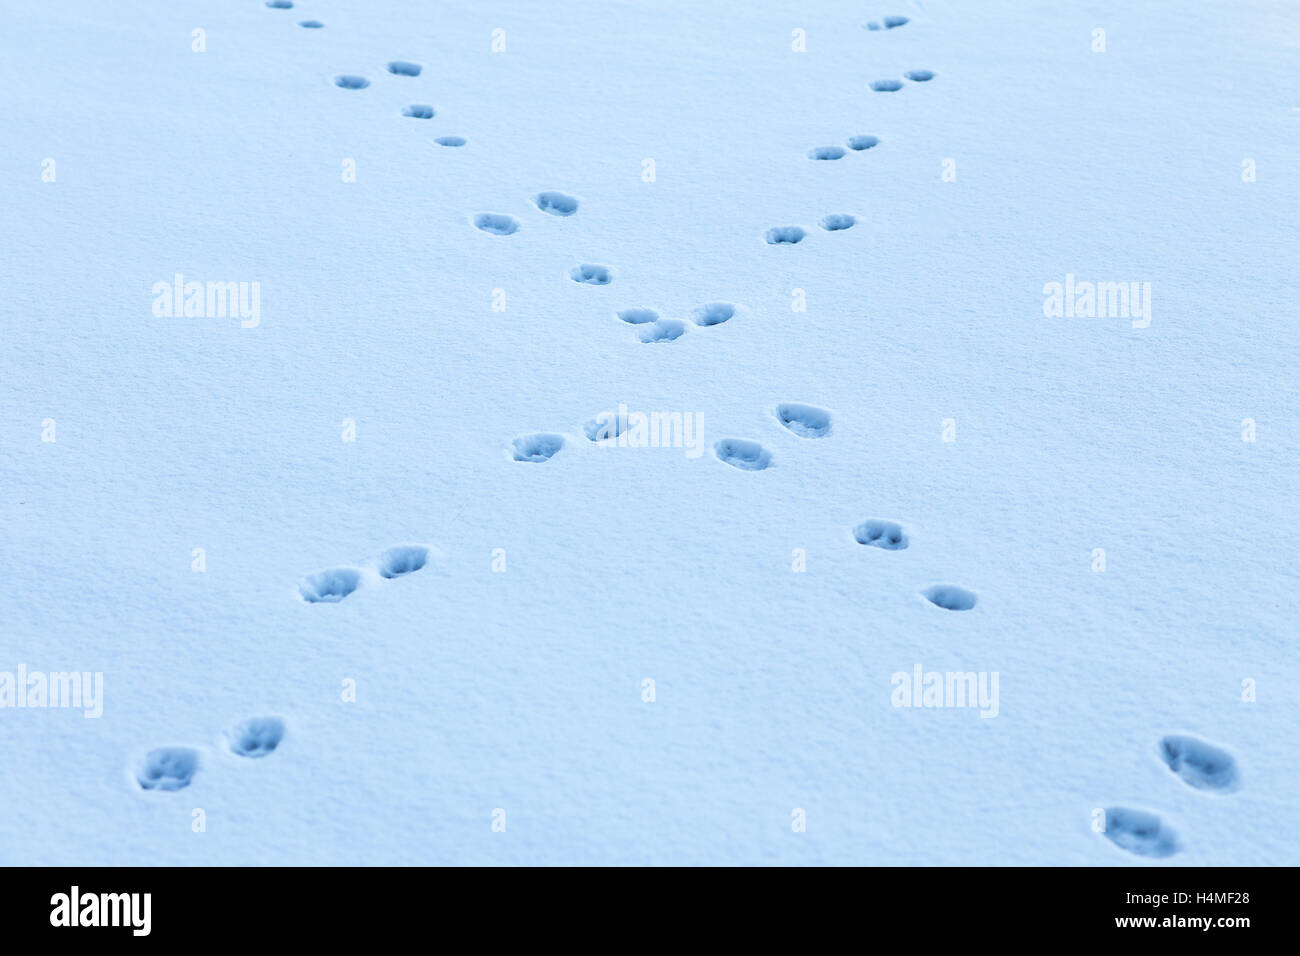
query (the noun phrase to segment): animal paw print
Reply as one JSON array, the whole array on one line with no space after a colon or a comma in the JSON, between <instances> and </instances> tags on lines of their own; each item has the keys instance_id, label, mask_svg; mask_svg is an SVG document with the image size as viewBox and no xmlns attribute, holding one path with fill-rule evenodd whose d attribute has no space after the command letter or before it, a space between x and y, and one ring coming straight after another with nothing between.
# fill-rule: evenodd
<instances>
[{"instance_id":1,"label":"animal paw print","mask_svg":"<svg viewBox=\"0 0 1300 956\"><path fill-rule=\"evenodd\" d=\"M424 545L407 544L390 547L380 554L369 567L339 567L312 573L303 578L298 587L300 597L306 603L337 603L349 596L369 580L373 584L375 579L388 580L408 575L425 567L431 554L430 548Z\"/></svg>"}]
</instances>

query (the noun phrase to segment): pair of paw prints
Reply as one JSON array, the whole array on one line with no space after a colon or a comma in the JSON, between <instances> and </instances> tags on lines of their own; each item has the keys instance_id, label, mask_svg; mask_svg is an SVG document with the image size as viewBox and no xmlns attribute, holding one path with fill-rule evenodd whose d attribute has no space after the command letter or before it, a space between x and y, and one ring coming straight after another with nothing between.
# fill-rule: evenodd
<instances>
[{"instance_id":1,"label":"pair of paw prints","mask_svg":"<svg viewBox=\"0 0 1300 956\"><path fill-rule=\"evenodd\" d=\"M674 341L686 332L687 326L684 322L674 319L661 318L658 312L647 308L631 308L618 311L616 315L624 322L638 327L637 332L638 339L644 343L661 343ZM713 301L695 309L690 314L691 321L697 326L704 328L720 325L728 321L737 314L737 307L730 303Z\"/></svg>"},{"instance_id":2,"label":"pair of paw prints","mask_svg":"<svg viewBox=\"0 0 1300 956\"><path fill-rule=\"evenodd\" d=\"M430 549L422 545L398 545L387 549L378 556L372 565L364 567L340 567L322 570L308 575L299 583L298 590L301 599L307 603L338 603L355 591L368 579L378 578L389 580L407 575L424 568L430 556Z\"/></svg>"},{"instance_id":3,"label":"pair of paw prints","mask_svg":"<svg viewBox=\"0 0 1300 956\"><path fill-rule=\"evenodd\" d=\"M135 782L143 791L176 791L190 785L201 766L200 751L195 748L174 746L153 749L144 754L132 771ZM274 716L248 718L226 731L224 739L224 749L237 756L248 758L261 758L269 755L277 749L284 738L286 726L282 718Z\"/></svg>"},{"instance_id":4,"label":"pair of paw prints","mask_svg":"<svg viewBox=\"0 0 1300 956\"><path fill-rule=\"evenodd\" d=\"M801 243L809 234L808 230L801 226L794 225L771 228L763 236L768 245L791 245ZM843 231L853 227L857 223L857 219L854 215L846 213L837 213L825 216L820 220L819 224L822 229L829 232Z\"/></svg>"},{"instance_id":5,"label":"pair of paw prints","mask_svg":"<svg viewBox=\"0 0 1300 956\"><path fill-rule=\"evenodd\" d=\"M900 523L885 519L873 518L864 521L853 529L853 537L858 544L888 551L899 551L907 549L910 544L910 536ZM939 584L924 589L920 593L930 604L948 611L964 611L973 609L978 603L978 594L968 589L954 584Z\"/></svg>"},{"instance_id":6,"label":"pair of paw prints","mask_svg":"<svg viewBox=\"0 0 1300 956\"><path fill-rule=\"evenodd\" d=\"M816 161L833 161L841 159L848 155L848 151L863 152L879 145L881 141L877 136L863 134L849 137L846 141L844 146L822 146L809 149L806 154L808 159Z\"/></svg>"},{"instance_id":7,"label":"pair of paw prints","mask_svg":"<svg viewBox=\"0 0 1300 956\"><path fill-rule=\"evenodd\" d=\"M1167 768L1187 786L1202 792L1224 794L1237 790L1240 784L1240 776L1235 759L1227 750L1190 735L1170 735L1162 738L1157 747L1157 754ZM1154 858L1170 857L1181 848L1180 838L1174 829L1156 814L1148 811L1113 805L1099 812L1100 832L1116 846L1135 855Z\"/></svg>"},{"instance_id":8,"label":"pair of paw prints","mask_svg":"<svg viewBox=\"0 0 1300 956\"><path fill-rule=\"evenodd\" d=\"M868 85L871 90L877 92L896 92L902 89L904 84L900 80L890 79L871 81ZM936 75L933 71L921 69L904 72L903 77L907 80L918 83L924 83L933 80Z\"/></svg>"},{"instance_id":9,"label":"pair of paw prints","mask_svg":"<svg viewBox=\"0 0 1300 956\"><path fill-rule=\"evenodd\" d=\"M579 199L559 191L544 191L533 196L531 202L538 210L549 215L564 218L574 215L579 209ZM503 213L479 213L472 217L472 224L480 230L494 236L510 236L519 231L521 224L517 218ZM607 267L584 265L571 270L571 278L593 284L607 284L610 278Z\"/></svg>"},{"instance_id":10,"label":"pair of paw prints","mask_svg":"<svg viewBox=\"0 0 1300 956\"><path fill-rule=\"evenodd\" d=\"M801 403L780 403L772 413L778 423L792 434L805 439L814 439L826 437L831 431L831 415L829 411L818 407ZM764 470L772 464L773 455L759 443L748 439L726 438L714 444L715 456L721 461L738 469L748 471Z\"/></svg>"}]
</instances>

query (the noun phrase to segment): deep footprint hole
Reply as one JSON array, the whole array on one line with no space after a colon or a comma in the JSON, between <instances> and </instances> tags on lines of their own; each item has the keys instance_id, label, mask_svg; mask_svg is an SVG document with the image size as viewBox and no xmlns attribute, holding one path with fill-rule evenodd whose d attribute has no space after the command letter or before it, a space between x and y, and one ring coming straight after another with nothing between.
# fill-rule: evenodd
<instances>
[{"instance_id":1,"label":"deep footprint hole","mask_svg":"<svg viewBox=\"0 0 1300 956\"><path fill-rule=\"evenodd\" d=\"M719 460L739 469L754 471L766 469L771 464L771 453L758 443L744 439L730 438L721 440L715 444L715 453Z\"/></svg>"},{"instance_id":2,"label":"deep footprint hole","mask_svg":"<svg viewBox=\"0 0 1300 956\"><path fill-rule=\"evenodd\" d=\"M691 318L699 326L706 327L719 325L728 321L735 315L735 306L728 303L717 302L710 303L693 310Z\"/></svg>"},{"instance_id":3,"label":"deep footprint hole","mask_svg":"<svg viewBox=\"0 0 1300 956\"><path fill-rule=\"evenodd\" d=\"M285 722L279 717L259 717L245 720L232 729L228 736L231 751L239 756L255 758L265 757L276 749L284 736Z\"/></svg>"},{"instance_id":4,"label":"deep footprint hole","mask_svg":"<svg viewBox=\"0 0 1300 956\"><path fill-rule=\"evenodd\" d=\"M381 576L388 580L420 570L426 565L429 555L428 547L416 545L399 545L387 549L379 556L378 569Z\"/></svg>"},{"instance_id":5,"label":"deep footprint hole","mask_svg":"<svg viewBox=\"0 0 1300 956\"><path fill-rule=\"evenodd\" d=\"M515 233L519 227L519 222L509 215L492 213L482 213L475 216L473 221L475 226L482 231L497 236L507 236Z\"/></svg>"},{"instance_id":6,"label":"deep footprint hole","mask_svg":"<svg viewBox=\"0 0 1300 956\"><path fill-rule=\"evenodd\" d=\"M535 205L542 211L556 216L567 217L576 213L579 204L577 199L561 192L550 191L539 193L534 199Z\"/></svg>"},{"instance_id":7,"label":"deep footprint hole","mask_svg":"<svg viewBox=\"0 0 1300 956\"><path fill-rule=\"evenodd\" d=\"M608 285L612 280L611 271L605 266L590 264L582 264L572 268L569 273L571 280L582 284L599 285Z\"/></svg>"},{"instance_id":8,"label":"deep footprint hole","mask_svg":"<svg viewBox=\"0 0 1300 956\"><path fill-rule=\"evenodd\" d=\"M844 148L837 146L826 146L810 149L807 154L808 158L814 160L823 161L838 160L845 156L846 152Z\"/></svg>"},{"instance_id":9,"label":"deep footprint hole","mask_svg":"<svg viewBox=\"0 0 1300 956\"><path fill-rule=\"evenodd\" d=\"M367 88L370 84L369 80L361 76L353 75L340 75L335 77L334 81L336 86L349 90L359 90Z\"/></svg>"},{"instance_id":10,"label":"deep footprint hole","mask_svg":"<svg viewBox=\"0 0 1300 956\"><path fill-rule=\"evenodd\" d=\"M337 603L351 594L360 586L361 578L360 572L351 568L336 568L322 571L309 575L299 584L299 591L302 599L309 603Z\"/></svg>"},{"instance_id":11,"label":"deep footprint hole","mask_svg":"<svg viewBox=\"0 0 1300 956\"><path fill-rule=\"evenodd\" d=\"M807 232L800 226L785 226L771 228L766 232L765 237L766 242L773 245L790 244L797 244L805 238Z\"/></svg>"},{"instance_id":12,"label":"deep footprint hole","mask_svg":"<svg viewBox=\"0 0 1300 956\"><path fill-rule=\"evenodd\" d=\"M847 214L831 214L823 218L820 223L821 227L828 231L840 231L851 228L857 221L853 215Z\"/></svg>"},{"instance_id":13,"label":"deep footprint hole","mask_svg":"<svg viewBox=\"0 0 1300 956\"><path fill-rule=\"evenodd\" d=\"M939 585L926 589L922 593L930 602L941 608L952 611L962 611L969 610L975 607L977 602L977 595L970 590L954 585Z\"/></svg>"},{"instance_id":14,"label":"deep footprint hole","mask_svg":"<svg viewBox=\"0 0 1300 956\"><path fill-rule=\"evenodd\" d=\"M391 74L399 76L414 77L419 76L422 71L422 65L405 61L392 61L387 64L387 69Z\"/></svg>"},{"instance_id":15,"label":"deep footprint hole","mask_svg":"<svg viewBox=\"0 0 1300 956\"><path fill-rule=\"evenodd\" d=\"M521 437L514 440L512 453L515 461L526 462L543 462L549 460L563 447L564 441L563 437L555 434L543 433Z\"/></svg>"},{"instance_id":16,"label":"deep footprint hole","mask_svg":"<svg viewBox=\"0 0 1300 956\"><path fill-rule=\"evenodd\" d=\"M908 538L902 527L895 522L879 519L869 519L856 527L854 531L855 540L860 544L879 548L885 550L902 550L907 548L909 544Z\"/></svg>"},{"instance_id":17,"label":"deep footprint hole","mask_svg":"<svg viewBox=\"0 0 1300 956\"><path fill-rule=\"evenodd\" d=\"M795 434L807 438L820 438L829 433L831 422L830 413L824 409L800 403L784 403L777 406L776 415L782 425Z\"/></svg>"}]
</instances>

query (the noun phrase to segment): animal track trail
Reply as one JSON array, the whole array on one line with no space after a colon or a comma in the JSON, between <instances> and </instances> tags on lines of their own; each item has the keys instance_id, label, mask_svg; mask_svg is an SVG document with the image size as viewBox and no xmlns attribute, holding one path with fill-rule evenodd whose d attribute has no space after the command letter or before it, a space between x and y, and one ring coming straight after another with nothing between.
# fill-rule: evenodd
<instances>
[{"instance_id":1,"label":"animal track trail","mask_svg":"<svg viewBox=\"0 0 1300 956\"><path fill-rule=\"evenodd\" d=\"M931 603L948 611L963 611L972 609L976 606L978 599L975 593L965 588L954 585L938 585L926 589L920 593Z\"/></svg>"},{"instance_id":2,"label":"animal track trail","mask_svg":"<svg viewBox=\"0 0 1300 956\"><path fill-rule=\"evenodd\" d=\"M758 443L743 439L729 438L716 442L714 448L716 457L721 461L738 469L749 471L765 470L771 463L772 457L770 452Z\"/></svg>"},{"instance_id":3,"label":"animal track trail","mask_svg":"<svg viewBox=\"0 0 1300 956\"><path fill-rule=\"evenodd\" d=\"M1156 815L1148 812L1122 807L1111 807L1104 810L1105 817L1103 835L1118 847L1136 855L1155 858L1169 857L1179 850L1177 834Z\"/></svg>"},{"instance_id":4,"label":"animal track trail","mask_svg":"<svg viewBox=\"0 0 1300 956\"><path fill-rule=\"evenodd\" d=\"M1239 785L1239 776L1235 759L1227 751L1194 737L1185 735L1170 735L1161 739L1158 751L1165 764L1187 785L1199 790L1227 793L1236 790Z\"/></svg>"},{"instance_id":5,"label":"animal track trail","mask_svg":"<svg viewBox=\"0 0 1300 956\"><path fill-rule=\"evenodd\" d=\"M512 456L514 460L520 462L539 463L548 461L564 447L564 439L560 435L548 433L540 433L532 435L519 437L514 440L512 446Z\"/></svg>"},{"instance_id":6,"label":"animal track trail","mask_svg":"<svg viewBox=\"0 0 1300 956\"><path fill-rule=\"evenodd\" d=\"M887 550L903 550L909 547L909 539L901 525L891 521L880 519L868 519L854 529L854 537L859 544Z\"/></svg>"},{"instance_id":7,"label":"animal track trail","mask_svg":"<svg viewBox=\"0 0 1300 956\"><path fill-rule=\"evenodd\" d=\"M175 791L188 786L199 768L199 753L194 749L182 747L166 747L152 750L148 752L135 772L135 777L140 787L145 790Z\"/></svg>"},{"instance_id":8,"label":"animal track trail","mask_svg":"<svg viewBox=\"0 0 1300 956\"><path fill-rule=\"evenodd\" d=\"M251 758L259 758L267 756L276 750L284 736L286 723L280 717L255 717L243 721L230 730L227 735L230 750L236 755Z\"/></svg>"},{"instance_id":9,"label":"animal track trail","mask_svg":"<svg viewBox=\"0 0 1300 956\"><path fill-rule=\"evenodd\" d=\"M829 433L831 425L831 414L824 409L799 403L781 403L776 410L776 416L782 425L794 434L804 438L821 438Z\"/></svg>"},{"instance_id":10,"label":"animal track trail","mask_svg":"<svg viewBox=\"0 0 1300 956\"><path fill-rule=\"evenodd\" d=\"M348 567L342 567L324 570L307 575L299 584L299 594L306 603L337 603L356 591L361 584L362 576L360 569Z\"/></svg>"}]
</instances>

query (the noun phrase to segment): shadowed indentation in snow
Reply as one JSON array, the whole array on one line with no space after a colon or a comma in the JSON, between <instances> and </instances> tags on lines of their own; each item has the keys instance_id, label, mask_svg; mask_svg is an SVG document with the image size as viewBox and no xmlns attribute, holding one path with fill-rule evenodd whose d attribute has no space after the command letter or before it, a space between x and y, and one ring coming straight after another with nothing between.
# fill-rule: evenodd
<instances>
[{"instance_id":1,"label":"shadowed indentation in snow","mask_svg":"<svg viewBox=\"0 0 1300 956\"><path fill-rule=\"evenodd\" d=\"M852 227L856 222L856 218L849 214L831 214L823 218L820 223L821 227L828 231L841 231Z\"/></svg>"},{"instance_id":2,"label":"shadowed indentation in snow","mask_svg":"<svg viewBox=\"0 0 1300 956\"><path fill-rule=\"evenodd\" d=\"M863 151L879 145L880 141L877 137L870 135L857 135L849 138L846 143L849 148L856 151Z\"/></svg>"},{"instance_id":3,"label":"shadowed indentation in snow","mask_svg":"<svg viewBox=\"0 0 1300 956\"><path fill-rule=\"evenodd\" d=\"M768 467L771 461L771 454L758 443L744 439L731 438L718 441L714 447L715 453L719 460L739 469L753 471L762 470Z\"/></svg>"},{"instance_id":4,"label":"shadowed indentation in snow","mask_svg":"<svg viewBox=\"0 0 1300 956\"><path fill-rule=\"evenodd\" d=\"M617 314L621 320L630 324L642 324L654 322L659 316L654 310L642 308L632 308L619 311Z\"/></svg>"},{"instance_id":5,"label":"shadowed indentation in snow","mask_svg":"<svg viewBox=\"0 0 1300 956\"><path fill-rule=\"evenodd\" d=\"M441 146L448 147L460 147L465 145L467 141L465 138L458 136L445 136L436 138L434 142Z\"/></svg>"},{"instance_id":6,"label":"shadowed indentation in snow","mask_svg":"<svg viewBox=\"0 0 1300 956\"><path fill-rule=\"evenodd\" d=\"M882 21L871 21L866 24L868 30L877 31L882 29L893 29L903 26L909 22L909 18L904 16L885 16Z\"/></svg>"},{"instance_id":7,"label":"shadowed indentation in snow","mask_svg":"<svg viewBox=\"0 0 1300 956\"><path fill-rule=\"evenodd\" d=\"M887 550L902 550L907 548L909 543L908 538L902 527L897 523L881 519L868 519L854 529L855 540L860 544Z\"/></svg>"},{"instance_id":8,"label":"shadowed indentation in snow","mask_svg":"<svg viewBox=\"0 0 1300 956\"><path fill-rule=\"evenodd\" d=\"M1190 736L1170 735L1160 741L1160 756L1173 772L1191 787L1204 790L1229 791L1236 789L1238 778L1235 760L1229 753L1206 742Z\"/></svg>"},{"instance_id":9,"label":"shadowed indentation in snow","mask_svg":"<svg viewBox=\"0 0 1300 956\"><path fill-rule=\"evenodd\" d=\"M916 82L927 82L933 79L936 74L929 70L916 70L903 73L906 79Z\"/></svg>"},{"instance_id":10,"label":"shadowed indentation in snow","mask_svg":"<svg viewBox=\"0 0 1300 956\"><path fill-rule=\"evenodd\" d=\"M174 791L189 785L198 768L199 757L198 752L190 748L176 747L154 749L147 754L136 772L136 779L142 789L153 790Z\"/></svg>"},{"instance_id":11,"label":"shadowed indentation in snow","mask_svg":"<svg viewBox=\"0 0 1300 956\"><path fill-rule=\"evenodd\" d=\"M318 20L305 20L298 23L300 27L311 29L318 29L323 28L324 24Z\"/></svg>"},{"instance_id":12,"label":"shadowed indentation in snow","mask_svg":"<svg viewBox=\"0 0 1300 956\"><path fill-rule=\"evenodd\" d=\"M416 545L401 545L388 548L378 558L378 569L381 576L387 579L391 579L420 570L425 566L429 555L428 547Z\"/></svg>"},{"instance_id":13,"label":"shadowed indentation in snow","mask_svg":"<svg viewBox=\"0 0 1300 956\"><path fill-rule=\"evenodd\" d=\"M415 63L404 61L392 61L387 64L387 69L391 74L401 76L414 77L419 76L422 70L421 65Z\"/></svg>"},{"instance_id":14,"label":"shadowed indentation in snow","mask_svg":"<svg viewBox=\"0 0 1300 956\"><path fill-rule=\"evenodd\" d=\"M335 85L341 88L351 90L358 90L367 88L370 84L369 80L363 77L355 75L340 75L335 77L334 81Z\"/></svg>"},{"instance_id":15,"label":"shadowed indentation in snow","mask_svg":"<svg viewBox=\"0 0 1300 956\"><path fill-rule=\"evenodd\" d=\"M830 413L823 409L799 403L782 403L777 407L776 414L781 424L795 434L805 438L819 438L828 434L831 423Z\"/></svg>"},{"instance_id":16,"label":"shadowed indentation in snow","mask_svg":"<svg viewBox=\"0 0 1300 956\"><path fill-rule=\"evenodd\" d=\"M228 737L231 751L239 756L255 758L263 757L273 752L282 740L285 730L284 720L277 717L259 717L247 719L230 730Z\"/></svg>"},{"instance_id":17,"label":"shadowed indentation in snow","mask_svg":"<svg viewBox=\"0 0 1300 956\"><path fill-rule=\"evenodd\" d=\"M828 160L838 160L847 154L843 147L835 146L825 146L811 149L807 152L808 159L825 161Z\"/></svg>"},{"instance_id":18,"label":"shadowed indentation in snow","mask_svg":"<svg viewBox=\"0 0 1300 956\"><path fill-rule=\"evenodd\" d=\"M952 611L962 611L971 609L977 604L977 597L975 593L959 586L951 585L937 585L929 588L922 592L926 599L937 606Z\"/></svg>"},{"instance_id":19,"label":"shadowed indentation in snow","mask_svg":"<svg viewBox=\"0 0 1300 956\"><path fill-rule=\"evenodd\" d=\"M596 285L606 285L612 281L612 275L609 269L605 266L590 264L581 264L571 269L569 273L571 279L577 283Z\"/></svg>"},{"instance_id":20,"label":"shadowed indentation in snow","mask_svg":"<svg viewBox=\"0 0 1300 956\"><path fill-rule=\"evenodd\" d=\"M514 460L522 462L543 462L548 460L552 457L563 447L564 441L562 436L548 433L541 433L514 439L512 452Z\"/></svg>"},{"instance_id":21,"label":"shadowed indentation in snow","mask_svg":"<svg viewBox=\"0 0 1300 956\"><path fill-rule=\"evenodd\" d=\"M292 0L266 0L265 6L272 9L281 9L285 10L290 9L294 6Z\"/></svg>"},{"instance_id":22,"label":"shadowed indentation in snow","mask_svg":"<svg viewBox=\"0 0 1300 956\"><path fill-rule=\"evenodd\" d=\"M473 218L474 225L479 229L490 234L500 236L507 236L516 232L519 227L519 222L509 215L490 213L480 213Z\"/></svg>"},{"instance_id":23,"label":"shadowed indentation in snow","mask_svg":"<svg viewBox=\"0 0 1300 956\"><path fill-rule=\"evenodd\" d=\"M879 92L894 92L902 89L902 82L895 80L879 80L869 83L870 89Z\"/></svg>"},{"instance_id":24,"label":"shadowed indentation in snow","mask_svg":"<svg viewBox=\"0 0 1300 956\"><path fill-rule=\"evenodd\" d=\"M1117 846L1136 855L1159 858L1172 855L1178 848L1176 834L1157 816L1148 812L1119 807L1105 808L1104 835Z\"/></svg>"},{"instance_id":25,"label":"shadowed indentation in snow","mask_svg":"<svg viewBox=\"0 0 1300 956\"><path fill-rule=\"evenodd\" d=\"M686 326L680 321L668 319L659 319L638 330L638 337L642 343L659 343L672 341L680 337L686 330Z\"/></svg>"},{"instance_id":26,"label":"shadowed indentation in snow","mask_svg":"<svg viewBox=\"0 0 1300 956\"><path fill-rule=\"evenodd\" d=\"M692 313L691 318L698 326L714 326L724 323L733 317L735 313L735 307L728 303L716 302L707 304L696 309Z\"/></svg>"},{"instance_id":27,"label":"shadowed indentation in snow","mask_svg":"<svg viewBox=\"0 0 1300 956\"><path fill-rule=\"evenodd\" d=\"M560 192L549 191L538 194L534 199L535 204L540 210L556 216L565 217L573 215L578 209L578 199Z\"/></svg>"},{"instance_id":28,"label":"shadowed indentation in snow","mask_svg":"<svg viewBox=\"0 0 1300 956\"><path fill-rule=\"evenodd\" d=\"M769 229L765 235L766 242L773 245L786 244L797 244L805 238L806 234L805 230L798 226L786 226Z\"/></svg>"},{"instance_id":29,"label":"shadowed indentation in snow","mask_svg":"<svg viewBox=\"0 0 1300 956\"><path fill-rule=\"evenodd\" d=\"M432 106L421 104L414 104L404 108L403 115L407 117L423 119L430 119L434 117L435 111Z\"/></svg>"},{"instance_id":30,"label":"shadowed indentation in snow","mask_svg":"<svg viewBox=\"0 0 1300 956\"><path fill-rule=\"evenodd\" d=\"M360 586L361 576L358 570L351 568L326 569L309 575L300 582L299 591L303 600L309 603L337 603L352 593Z\"/></svg>"}]
</instances>

